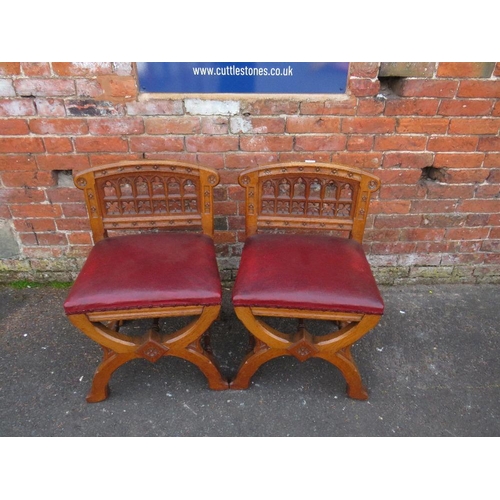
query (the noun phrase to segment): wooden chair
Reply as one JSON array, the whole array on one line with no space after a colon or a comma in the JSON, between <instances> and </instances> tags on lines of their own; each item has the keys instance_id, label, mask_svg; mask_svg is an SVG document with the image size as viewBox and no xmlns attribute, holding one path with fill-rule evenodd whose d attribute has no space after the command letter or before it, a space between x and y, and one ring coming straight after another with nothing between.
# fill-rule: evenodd
<instances>
[{"instance_id":1,"label":"wooden chair","mask_svg":"<svg viewBox=\"0 0 500 500\"><path fill-rule=\"evenodd\" d=\"M84 193L95 243L64 304L64 309L71 323L103 348L104 357L95 374L87 402L98 402L107 398L109 391L108 383L114 370L129 361L140 357L154 363L163 356L177 356L193 363L206 375L210 389L221 390L229 388L208 349L202 346L202 337L219 314L221 303L221 287L213 241L213 188L220 182L217 172L190 164L168 161L125 161L83 171L75 176L75 183ZM152 319L152 327L141 337L120 333L124 321ZM159 318L196 317L173 333L161 333Z\"/></svg>"},{"instance_id":2,"label":"wooden chair","mask_svg":"<svg viewBox=\"0 0 500 500\"><path fill-rule=\"evenodd\" d=\"M348 397L367 400L368 395L351 354L351 345L376 326L383 314L384 304L361 244L371 196L380 186L379 179L358 169L340 165L321 163L283 163L249 169L240 174L239 182L246 190L246 239L232 297L236 314L253 336L253 347L244 360L235 379L230 384L230 389L247 389L252 376L263 363L280 356L293 356L301 362L311 358L321 358L338 367L346 380ZM299 319L297 333L284 333L270 326L262 317L293 318ZM314 335L307 331L305 320L327 320L335 323L326 335Z\"/></svg>"}]
</instances>

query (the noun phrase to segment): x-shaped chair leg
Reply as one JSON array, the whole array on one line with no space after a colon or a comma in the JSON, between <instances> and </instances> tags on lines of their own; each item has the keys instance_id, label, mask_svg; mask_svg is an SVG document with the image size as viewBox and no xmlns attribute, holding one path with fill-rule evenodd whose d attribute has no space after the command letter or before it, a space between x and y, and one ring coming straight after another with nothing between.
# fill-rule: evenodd
<instances>
[{"instance_id":1,"label":"x-shaped chair leg","mask_svg":"<svg viewBox=\"0 0 500 500\"><path fill-rule=\"evenodd\" d=\"M228 383L222 376L212 355L203 349L201 342L201 338L219 314L220 306L207 306L202 309L200 316L186 326L171 334L162 335L158 332L157 323L141 338L135 338L120 334L117 328L113 329L101 322L90 320L85 314L69 315L69 319L79 330L102 346L104 353L103 360L96 370L93 380L91 389L87 397L87 402L98 402L107 398L109 394L109 380L116 369L132 359L142 358L154 363L164 356L175 356L186 360L198 366L207 379L210 389L217 390L224 390L228 388Z\"/></svg>"},{"instance_id":2,"label":"x-shaped chair leg","mask_svg":"<svg viewBox=\"0 0 500 500\"><path fill-rule=\"evenodd\" d=\"M313 357L324 359L337 367L343 375L347 383L347 393L350 398L364 400L368 398L368 394L362 382L360 373L352 357L350 350L352 344L358 340L376 326L380 319L380 315L347 315L342 318L352 320L343 322L340 330L325 336L312 336L302 325L296 334L292 335L279 332L257 317L251 307L236 307L234 311L256 340L253 348L244 359L236 377L230 384L230 389L244 389L248 388L251 378L261 365L277 357L292 355L301 362ZM287 314L282 312L282 317L292 317L293 313ZM259 311L262 315L266 315L264 311Z\"/></svg>"}]
</instances>

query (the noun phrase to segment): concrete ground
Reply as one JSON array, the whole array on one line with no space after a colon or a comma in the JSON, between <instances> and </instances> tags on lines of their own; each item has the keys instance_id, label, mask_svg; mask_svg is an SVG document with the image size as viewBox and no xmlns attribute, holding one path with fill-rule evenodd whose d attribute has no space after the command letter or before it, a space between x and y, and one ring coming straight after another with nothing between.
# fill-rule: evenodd
<instances>
[{"instance_id":1,"label":"concrete ground","mask_svg":"<svg viewBox=\"0 0 500 500\"><path fill-rule=\"evenodd\" d=\"M333 437L338 436L471 436L484 437L500 435L500 285L448 285L432 286L381 287L387 311L377 327L354 346L353 353L370 394L369 401L355 401L346 397L344 380L336 368L321 360L312 359L302 363L291 357L280 358L260 367L247 391L211 391L198 368L180 359L164 358L155 364L142 360L131 361L116 371L110 382L111 394L106 401L94 404L85 401L93 373L101 358L100 348L71 325L64 315L62 306L67 290L48 287L17 289L6 286L0 287L0 436L210 436L214 437L273 436ZM225 291L222 319L212 327L212 346L224 375L233 377L248 346L246 332L230 308L230 291Z\"/></svg>"}]
</instances>

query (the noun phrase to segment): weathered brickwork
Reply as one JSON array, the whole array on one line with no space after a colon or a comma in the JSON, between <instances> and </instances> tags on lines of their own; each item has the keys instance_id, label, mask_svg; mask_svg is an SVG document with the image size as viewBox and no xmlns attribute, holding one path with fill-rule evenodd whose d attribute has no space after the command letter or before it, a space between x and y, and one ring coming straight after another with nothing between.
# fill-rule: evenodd
<instances>
[{"instance_id":1,"label":"weathered brickwork","mask_svg":"<svg viewBox=\"0 0 500 500\"><path fill-rule=\"evenodd\" d=\"M230 281L235 275L244 238L243 193L236 180L245 167L280 161L311 160L352 164L380 176L384 185L373 201L366 232L365 247L380 283L432 282L500 282L500 63L351 63L347 94L328 98L309 96L187 96L183 97L139 95L134 63L9 63L0 63L0 281L28 278L40 280L69 279L75 275L92 244L82 193L71 185L71 174L92 166L127 159L174 159L195 162L218 169L222 180L216 191L216 242L222 279Z\"/></svg>"}]
</instances>

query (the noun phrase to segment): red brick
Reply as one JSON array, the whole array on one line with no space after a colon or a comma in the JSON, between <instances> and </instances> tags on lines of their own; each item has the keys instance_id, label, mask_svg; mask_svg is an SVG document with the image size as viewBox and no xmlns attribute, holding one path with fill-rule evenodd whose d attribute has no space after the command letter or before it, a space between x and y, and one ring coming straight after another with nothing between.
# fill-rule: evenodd
<instances>
[{"instance_id":1,"label":"red brick","mask_svg":"<svg viewBox=\"0 0 500 500\"><path fill-rule=\"evenodd\" d=\"M487 237L490 230L490 227L478 227L476 228L451 228L447 229L446 234L446 239L451 240L465 240L469 241L472 240L483 239Z\"/></svg>"},{"instance_id":2,"label":"red brick","mask_svg":"<svg viewBox=\"0 0 500 500\"><path fill-rule=\"evenodd\" d=\"M410 200L387 200L381 201L377 200L373 200L370 205L370 212L373 214L406 214L410 213Z\"/></svg>"},{"instance_id":3,"label":"red brick","mask_svg":"<svg viewBox=\"0 0 500 500\"><path fill-rule=\"evenodd\" d=\"M130 150L133 152L164 152L175 151L179 152L184 150L184 142L182 137L156 137L140 136L136 137L134 136L130 138Z\"/></svg>"},{"instance_id":4,"label":"red brick","mask_svg":"<svg viewBox=\"0 0 500 500\"><path fill-rule=\"evenodd\" d=\"M129 160L133 161L134 160L144 159L144 155L137 153L133 154L127 153L120 154L88 154L88 160L92 167L113 163L121 161Z\"/></svg>"},{"instance_id":5,"label":"red brick","mask_svg":"<svg viewBox=\"0 0 500 500\"><path fill-rule=\"evenodd\" d=\"M382 162L382 155L379 153L366 153L344 152L334 152L332 155L332 162L348 165L363 169L372 169L376 168L380 166Z\"/></svg>"},{"instance_id":6,"label":"red brick","mask_svg":"<svg viewBox=\"0 0 500 500\"><path fill-rule=\"evenodd\" d=\"M88 213L86 207L84 203L72 203L70 204L66 204L62 205L62 210L64 217L69 218L83 218L88 217Z\"/></svg>"},{"instance_id":7,"label":"red brick","mask_svg":"<svg viewBox=\"0 0 500 500\"><path fill-rule=\"evenodd\" d=\"M416 243L414 242L397 242L386 243L372 242L370 254L382 255L403 254L411 254L415 253Z\"/></svg>"},{"instance_id":8,"label":"red brick","mask_svg":"<svg viewBox=\"0 0 500 500\"><path fill-rule=\"evenodd\" d=\"M495 213L500 211L500 199L492 200L468 199L464 199L460 201L459 207L460 211L464 212L479 213Z\"/></svg>"},{"instance_id":9,"label":"red brick","mask_svg":"<svg viewBox=\"0 0 500 500\"><path fill-rule=\"evenodd\" d=\"M279 117L250 117L246 119L250 126L250 129L248 133L257 134L275 134L284 133L285 129L285 118ZM240 126L234 122L234 119L231 119L230 128L233 133L240 133ZM246 133L245 131L241 131L242 133Z\"/></svg>"},{"instance_id":10,"label":"red brick","mask_svg":"<svg viewBox=\"0 0 500 500\"><path fill-rule=\"evenodd\" d=\"M16 75L20 74L21 71L20 66L20 62L1 62L0 65L0 76L5 76Z\"/></svg>"},{"instance_id":11,"label":"red brick","mask_svg":"<svg viewBox=\"0 0 500 500\"><path fill-rule=\"evenodd\" d=\"M65 234L56 232L52 233L31 233L20 233L19 236L23 245L30 246L60 246L67 245L68 242Z\"/></svg>"},{"instance_id":12,"label":"red brick","mask_svg":"<svg viewBox=\"0 0 500 500\"><path fill-rule=\"evenodd\" d=\"M26 137L11 137L13 138L0 137L0 153L35 153L44 152L44 146L42 141L40 138Z\"/></svg>"},{"instance_id":13,"label":"red brick","mask_svg":"<svg viewBox=\"0 0 500 500\"><path fill-rule=\"evenodd\" d=\"M357 99L354 97L347 97L343 96L337 100L303 102L300 106L300 113L303 115L356 115L356 109ZM286 114L294 114L292 112Z\"/></svg>"},{"instance_id":14,"label":"red brick","mask_svg":"<svg viewBox=\"0 0 500 500\"><path fill-rule=\"evenodd\" d=\"M493 101L480 99L475 100L465 99L455 99L457 100L443 101L439 107L438 114L446 116L486 116L490 114L493 106Z\"/></svg>"},{"instance_id":15,"label":"red brick","mask_svg":"<svg viewBox=\"0 0 500 500\"><path fill-rule=\"evenodd\" d=\"M178 117L173 118L169 117L155 117L151 118L146 118L144 122L145 124L145 133L155 135L170 134L199 134L201 131L200 119L197 117Z\"/></svg>"},{"instance_id":16,"label":"red brick","mask_svg":"<svg viewBox=\"0 0 500 500\"><path fill-rule=\"evenodd\" d=\"M458 200L412 200L411 205L411 213L433 214L438 213L448 213L457 210Z\"/></svg>"},{"instance_id":17,"label":"red brick","mask_svg":"<svg viewBox=\"0 0 500 500\"><path fill-rule=\"evenodd\" d=\"M224 135L228 133L229 127L229 119L226 117L220 117L203 117L201 120L201 133L207 135Z\"/></svg>"},{"instance_id":18,"label":"red brick","mask_svg":"<svg viewBox=\"0 0 500 500\"><path fill-rule=\"evenodd\" d=\"M376 95L380 89L380 81L378 80L367 79L357 78L349 78L348 84L348 88L354 96L363 96L363 97Z\"/></svg>"},{"instance_id":19,"label":"red brick","mask_svg":"<svg viewBox=\"0 0 500 500\"><path fill-rule=\"evenodd\" d=\"M495 135L499 133L500 127L500 119L490 118L483 118L479 119L469 118L453 118L450 122L449 134L462 134L464 135L469 134L473 135L490 134Z\"/></svg>"},{"instance_id":20,"label":"red brick","mask_svg":"<svg viewBox=\"0 0 500 500\"><path fill-rule=\"evenodd\" d=\"M500 152L498 153L486 153L484 163L484 167L500 167Z\"/></svg>"},{"instance_id":21,"label":"red brick","mask_svg":"<svg viewBox=\"0 0 500 500\"><path fill-rule=\"evenodd\" d=\"M112 65L108 62L52 62L52 69L57 75L64 76L94 76L112 73Z\"/></svg>"},{"instance_id":22,"label":"red brick","mask_svg":"<svg viewBox=\"0 0 500 500\"><path fill-rule=\"evenodd\" d=\"M70 245L91 245L92 243L92 238L91 233L87 232L74 232L69 234L68 234L67 238Z\"/></svg>"},{"instance_id":23,"label":"red brick","mask_svg":"<svg viewBox=\"0 0 500 500\"><path fill-rule=\"evenodd\" d=\"M70 138L62 137L44 137L43 140L47 153L69 153L73 152L73 145Z\"/></svg>"},{"instance_id":24,"label":"red brick","mask_svg":"<svg viewBox=\"0 0 500 500\"><path fill-rule=\"evenodd\" d=\"M85 98L100 99L104 98L105 91L100 84L96 79L91 79L79 78L75 80L76 88L76 95L81 98Z\"/></svg>"},{"instance_id":25,"label":"red brick","mask_svg":"<svg viewBox=\"0 0 500 500\"><path fill-rule=\"evenodd\" d=\"M420 198L424 198L426 193L425 187L424 187L419 184L415 185L399 185L395 186L387 185L382 185L379 196L381 200L411 199Z\"/></svg>"},{"instance_id":26,"label":"red brick","mask_svg":"<svg viewBox=\"0 0 500 500\"><path fill-rule=\"evenodd\" d=\"M489 219L490 218L489 214L470 214L465 217L467 218L466 219L465 226L469 227L478 226L484 226L491 225Z\"/></svg>"},{"instance_id":27,"label":"red brick","mask_svg":"<svg viewBox=\"0 0 500 500\"><path fill-rule=\"evenodd\" d=\"M500 137L496 136L495 137L491 136L492 137L480 137L479 139L478 150L481 151L496 151L494 152L500 151Z\"/></svg>"},{"instance_id":28,"label":"red brick","mask_svg":"<svg viewBox=\"0 0 500 500\"><path fill-rule=\"evenodd\" d=\"M295 145L294 147L295 151L337 151L345 149L346 143L346 137L343 135L335 135L311 135L297 136L295 140Z\"/></svg>"},{"instance_id":29,"label":"red brick","mask_svg":"<svg viewBox=\"0 0 500 500\"><path fill-rule=\"evenodd\" d=\"M458 226L464 224L466 218L466 214L458 214L452 213L450 214L440 214L436 215L432 214L428 214L423 217L423 220L425 227L445 227L443 228Z\"/></svg>"},{"instance_id":30,"label":"red brick","mask_svg":"<svg viewBox=\"0 0 500 500\"><path fill-rule=\"evenodd\" d=\"M2 203L11 204L34 203L40 203L46 201L45 191L37 189L30 186L24 186L26 187L12 188L3 188L0 192L0 199Z\"/></svg>"},{"instance_id":31,"label":"red brick","mask_svg":"<svg viewBox=\"0 0 500 500\"><path fill-rule=\"evenodd\" d=\"M374 139L373 135L350 135L347 140L347 145L346 147L348 151L371 151L373 147Z\"/></svg>"},{"instance_id":32,"label":"red brick","mask_svg":"<svg viewBox=\"0 0 500 500\"><path fill-rule=\"evenodd\" d=\"M432 165L439 168L441 167L456 168L464 168L468 167L473 168L477 168L481 167L485 157L484 153L445 153L437 152L435 156L434 162Z\"/></svg>"},{"instance_id":33,"label":"red brick","mask_svg":"<svg viewBox=\"0 0 500 500\"><path fill-rule=\"evenodd\" d=\"M449 120L446 118L431 118L410 117L406 118L396 118L396 130L398 133L433 134L444 134L448 130Z\"/></svg>"},{"instance_id":34,"label":"red brick","mask_svg":"<svg viewBox=\"0 0 500 500\"><path fill-rule=\"evenodd\" d=\"M412 228L410 229L402 229L401 234L401 241L439 241L443 239L446 231L444 228Z\"/></svg>"},{"instance_id":35,"label":"red brick","mask_svg":"<svg viewBox=\"0 0 500 500\"><path fill-rule=\"evenodd\" d=\"M142 134L144 131L144 124L142 118L137 117L118 117L114 118L97 118L88 120L88 125L90 133L94 135L119 135Z\"/></svg>"},{"instance_id":36,"label":"red brick","mask_svg":"<svg viewBox=\"0 0 500 500\"><path fill-rule=\"evenodd\" d=\"M500 80L487 81L483 80L464 80L460 82L460 86L458 92L458 97L487 98L500 98Z\"/></svg>"},{"instance_id":37,"label":"red brick","mask_svg":"<svg viewBox=\"0 0 500 500\"><path fill-rule=\"evenodd\" d=\"M375 137L374 150L385 151L395 150L408 151L417 151L426 149L427 137L419 136L401 136L395 135L393 136L379 136Z\"/></svg>"},{"instance_id":38,"label":"red brick","mask_svg":"<svg viewBox=\"0 0 500 500\"><path fill-rule=\"evenodd\" d=\"M370 133L381 134L394 132L396 122L394 118L379 117L375 118L365 118L355 117L353 118L344 118L342 121L342 132L345 133L359 133L357 134Z\"/></svg>"},{"instance_id":39,"label":"red brick","mask_svg":"<svg viewBox=\"0 0 500 500\"><path fill-rule=\"evenodd\" d=\"M496 116L496 117L500 116L500 101L496 100L498 101L495 101L495 104L492 112L492 116Z\"/></svg>"},{"instance_id":40,"label":"red brick","mask_svg":"<svg viewBox=\"0 0 500 500\"><path fill-rule=\"evenodd\" d=\"M111 76L98 76L97 80L103 89L104 92L102 97L112 101L116 99L131 99L135 98L138 92L137 85L135 78L131 76L123 76L113 75Z\"/></svg>"},{"instance_id":41,"label":"red brick","mask_svg":"<svg viewBox=\"0 0 500 500\"><path fill-rule=\"evenodd\" d=\"M274 163L278 161L278 155L273 153L229 153L225 155L225 166L230 169L243 169L266 164ZM237 180L236 178L235 183L238 184Z\"/></svg>"},{"instance_id":42,"label":"red brick","mask_svg":"<svg viewBox=\"0 0 500 500\"><path fill-rule=\"evenodd\" d=\"M498 61L495 66L494 73L493 71L493 76L499 77L500 75L500 64Z\"/></svg>"},{"instance_id":43,"label":"red brick","mask_svg":"<svg viewBox=\"0 0 500 500\"><path fill-rule=\"evenodd\" d=\"M0 171L28 171L33 170L37 168L35 157L29 154L25 155L0 155Z\"/></svg>"},{"instance_id":44,"label":"red brick","mask_svg":"<svg viewBox=\"0 0 500 500\"><path fill-rule=\"evenodd\" d=\"M379 242L383 243L388 242L392 243L399 240L401 233L401 229L376 229L366 228L364 236L364 242Z\"/></svg>"},{"instance_id":45,"label":"red brick","mask_svg":"<svg viewBox=\"0 0 500 500\"><path fill-rule=\"evenodd\" d=\"M352 62L349 66L349 75L351 76L363 78L376 78L378 75L379 67L379 63L373 62Z\"/></svg>"},{"instance_id":46,"label":"red brick","mask_svg":"<svg viewBox=\"0 0 500 500\"><path fill-rule=\"evenodd\" d=\"M73 217L75 218L60 218L55 221L57 228L57 230L62 231L78 231L90 229L90 226L88 218L79 218Z\"/></svg>"},{"instance_id":47,"label":"red brick","mask_svg":"<svg viewBox=\"0 0 500 500\"><path fill-rule=\"evenodd\" d=\"M291 116L287 118L286 125L286 131L289 133L336 133L340 132L340 118L336 117L298 116Z\"/></svg>"},{"instance_id":48,"label":"red brick","mask_svg":"<svg viewBox=\"0 0 500 500\"><path fill-rule=\"evenodd\" d=\"M242 136L240 142L240 147L242 151L258 151L262 152L267 151L288 151L292 150L293 144L293 138L290 136L280 136L263 135L259 136Z\"/></svg>"},{"instance_id":49,"label":"red brick","mask_svg":"<svg viewBox=\"0 0 500 500\"><path fill-rule=\"evenodd\" d=\"M478 144L478 138L465 136L457 137L430 137L427 146L427 150L441 152L448 151L452 152L459 151L467 152L468 151L475 151Z\"/></svg>"},{"instance_id":50,"label":"red brick","mask_svg":"<svg viewBox=\"0 0 500 500\"><path fill-rule=\"evenodd\" d=\"M485 168L481 169L467 168L465 169L451 169L447 170L446 174L447 178L447 182L452 184L459 183L479 183L483 182L487 179L490 174L490 170Z\"/></svg>"},{"instance_id":51,"label":"red brick","mask_svg":"<svg viewBox=\"0 0 500 500\"><path fill-rule=\"evenodd\" d=\"M89 161L87 155L70 154L66 155L49 154L45 155L37 155L37 163L40 170L45 171L70 170L80 170L89 168Z\"/></svg>"},{"instance_id":52,"label":"red brick","mask_svg":"<svg viewBox=\"0 0 500 500\"><path fill-rule=\"evenodd\" d=\"M4 99L0 99L0 116L12 117L13 116L32 116L36 114L36 110L33 99Z\"/></svg>"},{"instance_id":53,"label":"red brick","mask_svg":"<svg viewBox=\"0 0 500 500\"><path fill-rule=\"evenodd\" d=\"M79 189L75 188L63 187L58 187L56 188L51 188L46 190L47 197L50 203L78 203L84 201L83 192Z\"/></svg>"},{"instance_id":54,"label":"red brick","mask_svg":"<svg viewBox=\"0 0 500 500\"><path fill-rule=\"evenodd\" d=\"M393 167L421 169L425 167L433 165L434 157L433 153L429 153L395 152L396 153L389 152L384 154L383 167Z\"/></svg>"},{"instance_id":55,"label":"red brick","mask_svg":"<svg viewBox=\"0 0 500 500\"><path fill-rule=\"evenodd\" d=\"M45 204L40 204L18 205L14 204L10 207L12 213L14 217L21 218L49 218L60 217L62 214L61 205Z\"/></svg>"},{"instance_id":56,"label":"red brick","mask_svg":"<svg viewBox=\"0 0 500 500\"><path fill-rule=\"evenodd\" d=\"M33 133L40 134L74 135L86 134L88 130L87 122L85 120L76 118L36 118L29 121L30 128Z\"/></svg>"},{"instance_id":57,"label":"red brick","mask_svg":"<svg viewBox=\"0 0 500 500\"><path fill-rule=\"evenodd\" d=\"M360 98L358 102L357 111L357 116L368 115L379 115L383 113L385 106L385 101L374 98Z\"/></svg>"},{"instance_id":58,"label":"red brick","mask_svg":"<svg viewBox=\"0 0 500 500\"><path fill-rule=\"evenodd\" d=\"M276 161L287 162L308 161L312 160L316 162L330 162L332 159L332 152L328 151L318 151L312 152L306 151L300 152L294 151L292 152L283 152L279 153L279 157ZM334 153L333 155L338 154Z\"/></svg>"},{"instance_id":59,"label":"red brick","mask_svg":"<svg viewBox=\"0 0 500 500\"><path fill-rule=\"evenodd\" d=\"M108 136L110 137L79 137L75 138L75 146L77 152L119 152L128 151L128 144L126 140L120 137Z\"/></svg>"},{"instance_id":60,"label":"red brick","mask_svg":"<svg viewBox=\"0 0 500 500\"><path fill-rule=\"evenodd\" d=\"M69 79L60 79L42 78L40 79L30 78L20 79L14 81L14 87L19 95L34 96L48 97L67 96L71 96L75 95L75 84L73 80Z\"/></svg>"},{"instance_id":61,"label":"red brick","mask_svg":"<svg viewBox=\"0 0 500 500\"><path fill-rule=\"evenodd\" d=\"M500 194L500 184L489 185L491 184L484 184L476 187L475 198L497 198Z\"/></svg>"},{"instance_id":62,"label":"red brick","mask_svg":"<svg viewBox=\"0 0 500 500\"><path fill-rule=\"evenodd\" d=\"M57 117L63 117L66 115L66 111L63 99L47 98L35 98L35 104L38 116Z\"/></svg>"},{"instance_id":63,"label":"red brick","mask_svg":"<svg viewBox=\"0 0 500 500\"><path fill-rule=\"evenodd\" d=\"M415 185L421 177L421 171L418 169L380 169L376 171L376 175L381 179L382 185L393 185L408 184Z\"/></svg>"},{"instance_id":64,"label":"red brick","mask_svg":"<svg viewBox=\"0 0 500 500\"><path fill-rule=\"evenodd\" d=\"M384 114L387 116L407 115L424 116L435 115L440 101L437 99L431 99L423 98L421 99L389 99L386 103Z\"/></svg>"},{"instance_id":65,"label":"red brick","mask_svg":"<svg viewBox=\"0 0 500 500\"><path fill-rule=\"evenodd\" d=\"M22 71L25 76L51 76L51 71L49 63L45 62L22 62L21 65Z\"/></svg>"},{"instance_id":66,"label":"red brick","mask_svg":"<svg viewBox=\"0 0 500 500\"><path fill-rule=\"evenodd\" d=\"M374 228L402 228L417 227L421 225L422 215L394 215L377 215L375 219Z\"/></svg>"},{"instance_id":67,"label":"red brick","mask_svg":"<svg viewBox=\"0 0 500 500\"><path fill-rule=\"evenodd\" d=\"M289 115L298 113L299 107L299 102L294 100L258 99L260 100L242 102L241 107L241 114L245 115L247 113L251 115Z\"/></svg>"},{"instance_id":68,"label":"red brick","mask_svg":"<svg viewBox=\"0 0 500 500\"><path fill-rule=\"evenodd\" d=\"M458 81L419 79L402 79L395 85L393 90L400 96L407 97L428 97L449 98L453 98L456 94L458 87Z\"/></svg>"},{"instance_id":69,"label":"red brick","mask_svg":"<svg viewBox=\"0 0 500 500\"><path fill-rule=\"evenodd\" d=\"M50 172L30 171L15 171L11 172L1 172L1 178L5 187L27 187L32 188L52 186L56 183L54 178Z\"/></svg>"},{"instance_id":70,"label":"red brick","mask_svg":"<svg viewBox=\"0 0 500 500\"><path fill-rule=\"evenodd\" d=\"M24 135L29 134L29 129L26 120L22 119L0 119L0 135Z\"/></svg>"},{"instance_id":71,"label":"red brick","mask_svg":"<svg viewBox=\"0 0 500 500\"><path fill-rule=\"evenodd\" d=\"M491 75L495 65L494 63L476 62L440 62L438 67L437 76L440 77L450 77L455 78L459 77L468 78L489 78Z\"/></svg>"},{"instance_id":72,"label":"red brick","mask_svg":"<svg viewBox=\"0 0 500 500\"><path fill-rule=\"evenodd\" d=\"M13 221L16 231L21 232L47 232L56 231L55 222L53 218L32 218L30 219L16 219Z\"/></svg>"},{"instance_id":73,"label":"red brick","mask_svg":"<svg viewBox=\"0 0 500 500\"><path fill-rule=\"evenodd\" d=\"M468 199L473 197L475 186L473 185L462 184L450 185L441 183L431 182L426 183L427 191L427 198L430 199L434 198L443 199Z\"/></svg>"}]
</instances>

